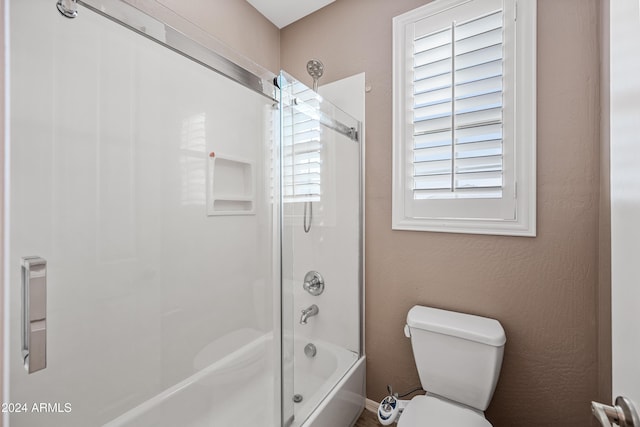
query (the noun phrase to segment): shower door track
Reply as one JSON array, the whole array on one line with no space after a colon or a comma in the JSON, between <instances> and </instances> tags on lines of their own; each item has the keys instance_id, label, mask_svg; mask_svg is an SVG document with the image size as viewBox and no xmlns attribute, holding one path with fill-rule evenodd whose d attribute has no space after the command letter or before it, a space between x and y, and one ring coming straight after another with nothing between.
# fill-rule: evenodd
<instances>
[{"instance_id":1,"label":"shower door track","mask_svg":"<svg viewBox=\"0 0 640 427\"><path fill-rule=\"evenodd\" d=\"M165 17L157 18L122 0L76 0L76 3L165 47L227 78L276 102L280 102L280 89L275 85L276 75L254 63L246 64L257 71L253 72L187 35L172 25L172 22L161 22ZM234 52L200 28L194 24L157 2L154 6L166 16L167 20L174 21L202 33L201 37L227 51L233 57ZM321 124L345 136L354 141L359 142L358 130L345 125L320 109L317 113ZM247 59L235 53L239 62L249 63ZM155 25L150 29L146 24L152 19ZM156 26L163 30L159 35ZM75 19L82 19L80 13Z\"/></svg>"},{"instance_id":2,"label":"shower door track","mask_svg":"<svg viewBox=\"0 0 640 427\"><path fill-rule=\"evenodd\" d=\"M273 83L275 75L260 66L253 64L262 77L252 72L185 34L170 23L166 23L138 8L121 0L76 0L78 4L163 46L203 66L236 82L245 87L261 94L272 100L277 102L277 88ZM180 23L201 32L203 38L208 38L211 43L222 45L223 44L192 23L164 6L158 4L153 6L163 12L174 21L184 21ZM155 22L153 28L146 25L151 20ZM79 13L76 19L81 19L83 14ZM156 28L160 28L164 31L158 32Z\"/></svg>"}]
</instances>

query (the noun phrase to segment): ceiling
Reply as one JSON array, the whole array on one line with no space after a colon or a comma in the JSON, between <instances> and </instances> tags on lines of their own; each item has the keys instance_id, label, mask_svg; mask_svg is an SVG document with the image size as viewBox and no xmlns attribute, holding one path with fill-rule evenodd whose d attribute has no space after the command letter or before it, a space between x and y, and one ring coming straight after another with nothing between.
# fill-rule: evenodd
<instances>
[{"instance_id":1,"label":"ceiling","mask_svg":"<svg viewBox=\"0 0 640 427\"><path fill-rule=\"evenodd\" d=\"M247 0L250 4L275 25L280 29L302 18L331 3L336 0Z\"/></svg>"}]
</instances>

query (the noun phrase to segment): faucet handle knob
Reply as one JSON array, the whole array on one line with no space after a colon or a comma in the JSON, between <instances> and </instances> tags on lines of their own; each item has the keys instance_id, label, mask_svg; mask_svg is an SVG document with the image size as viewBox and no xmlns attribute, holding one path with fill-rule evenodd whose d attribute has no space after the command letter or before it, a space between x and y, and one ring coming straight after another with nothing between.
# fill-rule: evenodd
<instances>
[{"instance_id":1,"label":"faucet handle knob","mask_svg":"<svg viewBox=\"0 0 640 427\"><path fill-rule=\"evenodd\" d=\"M309 293L314 296L317 296L323 293L325 285L324 280L321 274L316 271L309 271L304 278L303 288Z\"/></svg>"}]
</instances>

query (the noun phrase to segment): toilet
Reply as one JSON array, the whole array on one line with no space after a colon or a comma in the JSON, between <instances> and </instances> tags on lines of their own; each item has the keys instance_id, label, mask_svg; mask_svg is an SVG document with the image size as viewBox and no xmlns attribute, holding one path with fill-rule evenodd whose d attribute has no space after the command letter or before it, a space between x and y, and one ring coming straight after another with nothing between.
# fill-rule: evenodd
<instances>
[{"instance_id":1,"label":"toilet","mask_svg":"<svg viewBox=\"0 0 640 427\"><path fill-rule=\"evenodd\" d=\"M492 427L484 415L493 395L500 373L506 339L504 330L498 320L421 306L415 306L408 312L405 335L411 339L414 357L421 383L427 394L418 396L407 402L398 420L398 427L454 426L459 427Z\"/></svg>"}]
</instances>

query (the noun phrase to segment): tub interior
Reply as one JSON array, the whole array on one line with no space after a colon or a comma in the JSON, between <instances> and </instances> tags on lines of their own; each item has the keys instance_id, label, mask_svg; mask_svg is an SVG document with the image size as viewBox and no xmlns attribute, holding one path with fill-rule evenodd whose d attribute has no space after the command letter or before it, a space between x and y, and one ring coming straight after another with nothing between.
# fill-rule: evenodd
<instances>
[{"instance_id":1,"label":"tub interior","mask_svg":"<svg viewBox=\"0 0 640 427\"><path fill-rule=\"evenodd\" d=\"M194 369L198 368L192 376L164 391L104 425L106 427L174 427L178 425L189 427L221 426L226 425L246 426L269 425L270 421L276 423L279 414L275 413L279 383L274 380L277 367L274 363L279 353L272 333L265 334L256 330L242 329L204 347L194 360ZM303 354L306 342L300 341L296 343L297 354L290 360L301 365L299 372L304 373L296 377L296 391L303 396L303 401L296 403L298 416L290 425L295 427L302 426L345 375L347 375L358 359L358 355L327 342L316 342L317 354L313 359ZM228 345L233 342L238 348L229 354L218 353L218 344Z\"/></svg>"}]
</instances>

